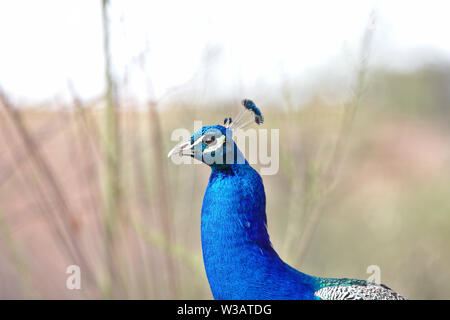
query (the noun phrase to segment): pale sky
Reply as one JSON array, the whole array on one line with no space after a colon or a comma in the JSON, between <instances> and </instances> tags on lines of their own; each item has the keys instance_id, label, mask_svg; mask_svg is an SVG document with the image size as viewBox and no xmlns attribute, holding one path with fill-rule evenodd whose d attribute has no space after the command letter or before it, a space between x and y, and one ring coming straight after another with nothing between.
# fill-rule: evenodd
<instances>
[{"instance_id":1,"label":"pale sky","mask_svg":"<svg viewBox=\"0 0 450 320\"><path fill-rule=\"evenodd\" d=\"M445 58L450 57L450 1L363 1L359 0L337 1L182 1L130 1L113 0L111 9L112 29L112 52L115 76L122 79L127 69L129 81L126 93L143 98L152 95L158 98L169 88L181 85L193 78L215 88L225 95L257 88L261 84L277 87L282 79L308 80L312 73L331 65L349 71L354 59L371 11L375 8L378 15L372 57L373 63L396 68L411 68L421 63L421 53L427 50ZM88 0L43 0L39 1L7 0L0 3L0 84L13 98L29 102L37 102L67 93L67 81L72 81L77 91L86 99L100 95L104 87L103 54L100 1ZM145 53L145 73L140 68L136 61ZM147 77L151 77L154 93L148 91ZM207 52L213 57L209 63L205 57ZM199 75L208 66L208 74Z\"/></svg>"}]
</instances>

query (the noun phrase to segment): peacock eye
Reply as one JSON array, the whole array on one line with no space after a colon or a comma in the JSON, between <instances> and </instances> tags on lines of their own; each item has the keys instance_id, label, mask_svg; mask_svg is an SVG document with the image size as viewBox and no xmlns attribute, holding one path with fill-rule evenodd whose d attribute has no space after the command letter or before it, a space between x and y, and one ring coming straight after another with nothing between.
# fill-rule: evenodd
<instances>
[{"instance_id":1,"label":"peacock eye","mask_svg":"<svg viewBox=\"0 0 450 320\"><path fill-rule=\"evenodd\" d=\"M215 141L215 136L213 135L205 135L203 138L203 142L208 145L210 145L214 143Z\"/></svg>"}]
</instances>

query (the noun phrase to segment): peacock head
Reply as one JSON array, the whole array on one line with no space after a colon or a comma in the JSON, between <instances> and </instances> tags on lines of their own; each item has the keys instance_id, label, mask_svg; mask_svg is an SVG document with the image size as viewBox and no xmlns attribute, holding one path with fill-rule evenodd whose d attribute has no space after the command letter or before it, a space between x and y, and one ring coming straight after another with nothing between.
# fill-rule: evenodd
<instances>
[{"instance_id":1,"label":"peacock head","mask_svg":"<svg viewBox=\"0 0 450 320\"><path fill-rule=\"evenodd\" d=\"M169 152L168 157L177 154L181 156L190 156L214 168L219 168L228 166L234 164L246 164L247 162L239 149L233 139L233 129L242 129L253 123L262 124L264 119L260 111L256 106L252 100L244 99L241 104L245 107L245 110L239 114L234 123L231 118L225 118L223 125L205 126L195 132L188 140L181 143L176 146ZM245 116L252 113L251 120Z\"/></svg>"}]
</instances>

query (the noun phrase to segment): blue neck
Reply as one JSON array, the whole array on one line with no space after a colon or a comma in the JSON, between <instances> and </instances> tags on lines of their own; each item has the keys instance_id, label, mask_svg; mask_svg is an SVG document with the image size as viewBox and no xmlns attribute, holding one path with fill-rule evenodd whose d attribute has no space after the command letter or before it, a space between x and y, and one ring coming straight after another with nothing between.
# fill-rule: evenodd
<instances>
[{"instance_id":1,"label":"blue neck","mask_svg":"<svg viewBox=\"0 0 450 320\"><path fill-rule=\"evenodd\" d=\"M264 188L261 177L249 164L245 163L213 168L203 201L201 223L202 248L205 267L212 292L216 299L313 299L316 286L316 279L292 268L282 261L271 245L266 226L266 214L265 210L266 202Z\"/></svg>"}]
</instances>

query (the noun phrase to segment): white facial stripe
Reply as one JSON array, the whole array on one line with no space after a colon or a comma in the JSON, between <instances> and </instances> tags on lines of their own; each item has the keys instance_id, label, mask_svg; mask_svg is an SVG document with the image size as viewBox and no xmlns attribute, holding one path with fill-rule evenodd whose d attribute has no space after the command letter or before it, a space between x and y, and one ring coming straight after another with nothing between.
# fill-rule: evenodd
<instances>
[{"instance_id":1,"label":"white facial stripe","mask_svg":"<svg viewBox=\"0 0 450 320\"><path fill-rule=\"evenodd\" d=\"M225 136L223 135L216 139L215 145L209 146L202 152L205 153L209 153L218 149L224 144L225 140Z\"/></svg>"},{"instance_id":2,"label":"white facial stripe","mask_svg":"<svg viewBox=\"0 0 450 320\"><path fill-rule=\"evenodd\" d=\"M191 148L202 142L203 136L202 136L196 140L191 146Z\"/></svg>"}]
</instances>

